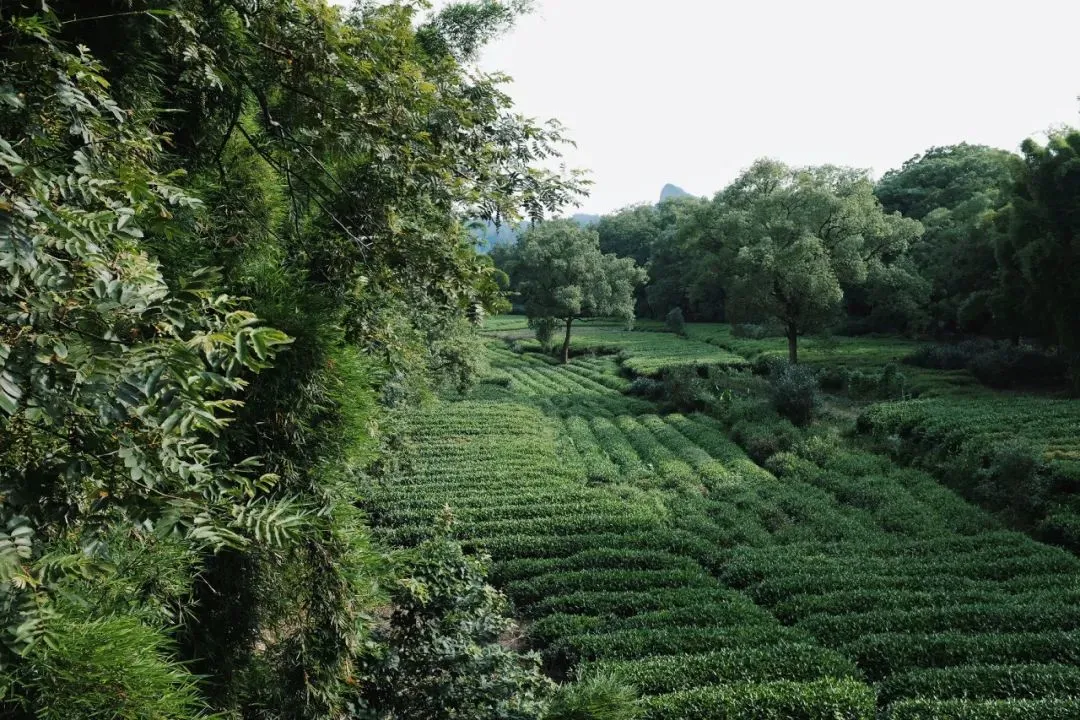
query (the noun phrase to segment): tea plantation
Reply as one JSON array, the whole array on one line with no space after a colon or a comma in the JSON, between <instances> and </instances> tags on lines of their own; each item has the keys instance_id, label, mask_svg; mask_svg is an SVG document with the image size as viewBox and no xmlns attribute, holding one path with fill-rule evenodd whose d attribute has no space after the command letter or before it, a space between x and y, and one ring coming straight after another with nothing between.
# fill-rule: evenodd
<instances>
[{"instance_id":1,"label":"tea plantation","mask_svg":"<svg viewBox=\"0 0 1080 720\"><path fill-rule=\"evenodd\" d=\"M491 554L490 580L513 600L524 647L541 653L547 672L557 678L615 677L637 688L643 718L671 720L746 718L774 720L994 720L1080 718L1080 561L1067 550L1039 541L957 494L932 474L838 429L797 430L751 400L735 399L732 414L679 411L629 392L636 376L659 376L664 368L691 366L741 374L762 348L730 336L721 326L688 329L689 339L658 331L628 332L610 325L584 326L574 341L575 358L565 366L536 351L520 318L500 318L490 325L487 376L474 390L398 415L396 466L370 482L365 505L377 534L392 545L409 546L431 535L435 517L451 512L453 534L474 551ZM998 396L985 392L966 401L912 400L866 405L858 425L868 435L945 436L945 445L976 436L1020 435L1040 442L1049 461L1069 460L1080 443L1080 414L1074 401ZM829 361L874 368L907 351L904 341L847 341L830 350ZM765 454L746 440L774 431L790 440ZM810 363L826 362L809 350Z\"/></svg>"}]
</instances>

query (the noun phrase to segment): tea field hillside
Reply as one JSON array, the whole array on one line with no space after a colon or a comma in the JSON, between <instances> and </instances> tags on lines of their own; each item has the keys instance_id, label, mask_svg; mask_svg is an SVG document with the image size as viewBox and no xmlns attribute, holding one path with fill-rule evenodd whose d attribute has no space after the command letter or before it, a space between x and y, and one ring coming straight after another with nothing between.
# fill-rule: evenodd
<instances>
[{"instance_id":1,"label":"tea field hillside","mask_svg":"<svg viewBox=\"0 0 1080 720\"><path fill-rule=\"evenodd\" d=\"M370 480L365 505L377 536L394 546L412 546L434 533L433 519L450 514L452 534L475 552L491 554L490 579L512 599L520 636L506 641L541 654L546 671L555 678L616 677L638 688L643 718L668 720L729 718L947 720L1080 718L1080 560L1063 548L1045 544L957 494L927 470L901 462L839 421L808 429L794 428L753 395L756 381L747 369L767 342L734 338L723 326L689 327L686 339L649 327L633 333L611 324L584 323L574 338L574 359L565 366L539 352L521 318L489 320L486 374L473 390L397 414L395 464ZM860 426L878 427L893 413L925 419L942 407L958 413L950 432L978 434L1009 427L1044 438L1048 454L1069 453L1080 432L1072 400L1042 407L1037 400L1001 395L956 379L927 384L940 390L936 399L864 404ZM679 411L639 389L681 367L715 386L732 378L725 410ZM842 340L817 352L808 344L805 360L875 373L912 349L907 341ZM1013 424L1015 403L1030 403L1028 415ZM983 412L956 410L984 402ZM964 388L950 400L949 385Z\"/></svg>"}]
</instances>

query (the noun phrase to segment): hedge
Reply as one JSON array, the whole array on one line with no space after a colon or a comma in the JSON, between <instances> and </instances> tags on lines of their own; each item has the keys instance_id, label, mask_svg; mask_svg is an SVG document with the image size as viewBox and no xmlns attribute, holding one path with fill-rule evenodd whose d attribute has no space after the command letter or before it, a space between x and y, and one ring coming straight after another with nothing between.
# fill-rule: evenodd
<instances>
[{"instance_id":1,"label":"hedge","mask_svg":"<svg viewBox=\"0 0 1080 720\"><path fill-rule=\"evenodd\" d=\"M733 720L747 718L755 720L873 720L875 712L875 696L872 688L853 680L820 680L804 683L783 681L753 684L745 683L699 688L645 698L642 702L643 720Z\"/></svg>"},{"instance_id":2,"label":"hedge","mask_svg":"<svg viewBox=\"0 0 1080 720\"><path fill-rule=\"evenodd\" d=\"M1031 699L1061 697L1080 697L1080 667L1058 664L1034 664L1030 665L970 665L942 668L921 669L890 677L879 686L879 696L885 704L901 699L914 698L947 699Z\"/></svg>"},{"instance_id":3,"label":"hedge","mask_svg":"<svg viewBox=\"0 0 1080 720\"><path fill-rule=\"evenodd\" d=\"M836 645L852 641L864 635L892 632L920 633L945 631L992 632L1039 632L1053 630L1074 630L1080 628L1080 607L1012 604L980 604L940 608L926 608L908 611L888 610L836 615L814 615L797 623L826 645Z\"/></svg>"},{"instance_id":4,"label":"hedge","mask_svg":"<svg viewBox=\"0 0 1080 720\"><path fill-rule=\"evenodd\" d=\"M767 626L751 626L722 629L678 628L670 629L626 630L604 634L583 634L563 638L547 649L545 656L549 662L570 666L585 660L612 659L631 659L657 655L676 655L708 652L725 649L758 647L785 642L812 642L805 634L790 628Z\"/></svg>"},{"instance_id":5,"label":"hedge","mask_svg":"<svg viewBox=\"0 0 1080 720\"><path fill-rule=\"evenodd\" d=\"M496 564L490 577L491 581L497 584L525 579L542 574L560 571L595 569L674 570L700 570L699 566L694 560L659 551L618 548L598 548L581 552L565 558L538 559L534 558L509 560Z\"/></svg>"},{"instance_id":6,"label":"hedge","mask_svg":"<svg viewBox=\"0 0 1080 720\"><path fill-rule=\"evenodd\" d=\"M923 700L901 700L889 708L885 720L1075 720L1080 717L1080 700L1047 699L1041 700L1001 700L981 701L959 700Z\"/></svg>"},{"instance_id":7,"label":"hedge","mask_svg":"<svg viewBox=\"0 0 1080 720\"><path fill-rule=\"evenodd\" d=\"M835 652L818 646L800 643L779 643L773 646L721 650L703 654L662 656L630 661L601 661L589 664L581 669L581 677L612 676L634 686L643 694L649 695L673 692L700 686L734 682L805 681L826 678L851 678L860 675L853 663Z\"/></svg>"},{"instance_id":8,"label":"hedge","mask_svg":"<svg viewBox=\"0 0 1080 720\"><path fill-rule=\"evenodd\" d=\"M527 608L527 613L535 617L554 613L605 614L626 617L657 610L707 606L717 604L725 604L756 609L759 614L768 614L744 597L729 589L717 587L698 587L694 588L669 588L639 591L583 591L546 597Z\"/></svg>"},{"instance_id":9,"label":"hedge","mask_svg":"<svg viewBox=\"0 0 1080 720\"><path fill-rule=\"evenodd\" d=\"M1080 632L1046 632L1041 633L969 634L928 634L886 633L866 636L841 648L842 653L855 660L871 680L879 680L896 673L921 667L939 667L983 663L1047 663L1080 664Z\"/></svg>"},{"instance_id":10,"label":"hedge","mask_svg":"<svg viewBox=\"0 0 1080 720\"><path fill-rule=\"evenodd\" d=\"M706 587L715 584L715 580L700 570L614 570L585 570L549 573L525 580L510 582L505 587L505 591L515 602L527 604L551 595L564 594L580 590L628 590L667 587Z\"/></svg>"}]
</instances>

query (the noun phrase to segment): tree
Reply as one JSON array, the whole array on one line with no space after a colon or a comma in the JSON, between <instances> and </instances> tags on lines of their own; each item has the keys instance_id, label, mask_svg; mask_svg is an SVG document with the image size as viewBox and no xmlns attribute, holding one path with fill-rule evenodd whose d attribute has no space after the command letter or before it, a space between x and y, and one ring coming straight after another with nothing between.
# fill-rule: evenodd
<instances>
[{"instance_id":1,"label":"tree","mask_svg":"<svg viewBox=\"0 0 1080 720\"><path fill-rule=\"evenodd\" d=\"M1022 145L1022 162L1017 165L1014 194L1008 214L1008 230L998 249L998 259L1002 266L1000 300L1014 306L1025 305L1032 315L1025 325L1033 335L1037 331L1042 339L1069 353L1080 352L1080 248L1080 130L1068 129L1051 135L1045 146L1029 138ZM1045 324L1040 328L1037 318L1045 318Z\"/></svg>"},{"instance_id":2,"label":"tree","mask_svg":"<svg viewBox=\"0 0 1080 720\"><path fill-rule=\"evenodd\" d=\"M356 471L376 455L380 393L385 403L421 396L446 383L466 385L481 348L473 321L501 306L500 276L473 246L463 228L465 218L539 221L582 189L581 177L538 167L559 153L561 128L519 116L502 87L506 80L467 63L484 41L508 26L528 3L491 0L448 4L425 20L423 2L358 2L347 12L322 0L178 0L134 4L112 0L26 1L4 3L0 21L0 442L0 615L0 716L204 717L204 710L233 717L341 718L355 690L351 669L364 651L383 571L355 503ZM73 667L86 682L68 683Z\"/></svg>"},{"instance_id":3,"label":"tree","mask_svg":"<svg viewBox=\"0 0 1080 720\"><path fill-rule=\"evenodd\" d=\"M572 324L575 319L583 317L612 316L632 320L634 316L634 291L646 278L646 272L637 266L632 258L623 258L601 252L597 230L581 227L569 219L539 223L520 238L514 261L517 273L521 279L519 289L524 302L526 314L530 319L555 318L565 323L565 336L562 349L562 361L568 363Z\"/></svg>"},{"instance_id":4,"label":"tree","mask_svg":"<svg viewBox=\"0 0 1080 720\"><path fill-rule=\"evenodd\" d=\"M825 326L844 299L843 285L864 283L872 267L902 256L911 240L921 233L920 223L884 212L872 192L872 184L864 171L830 166L795 169L771 160L759 160L716 198L718 217L715 229L719 234L717 247L734 316L779 321L788 340L790 362L797 363L797 342L800 334Z\"/></svg>"},{"instance_id":5,"label":"tree","mask_svg":"<svg viewBox=\"0 0 1080 720\"><path fill-rule=\"evenodd\" d=\"M998 264L995 255L995 246L999 230L993 220L995 212L1008 203L1012 180L1011 168L1017 158L1012 153L984 146L963 144L932 148L904 163L902 167L885 173L874 190L887 211L895 211L921 221L926 229L923 237L912 245L910 256L915 270L929 281L930 315L939 330L983 332L989 328L989 312L961 312L978 306L986 308L985 296L997 285Z\"/></svg>"}]
</instances>

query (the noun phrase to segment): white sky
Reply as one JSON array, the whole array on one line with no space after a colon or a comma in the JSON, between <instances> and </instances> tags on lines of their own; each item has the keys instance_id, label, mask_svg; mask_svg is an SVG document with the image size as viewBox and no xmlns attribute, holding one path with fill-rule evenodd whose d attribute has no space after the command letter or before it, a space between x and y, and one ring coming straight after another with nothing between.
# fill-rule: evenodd
<instances>
[{"instance_id":1,"label":"white sky","mask_svg":"<svg viewBox=\"0 0 1080 720\"><path fill-rule=\"evenodd\" d=\"M521 20L513 32L489 46L479 63L484 69L505 71L515 79L509 90L523 114L562 120L579 147L566 152L569 166L591 168L595 184L580 211L607 212L634 202L655 202L664 183L671 182L692 193L711 196L757 157L770 156L795 165L830 163L872 168L877 175L931 146L967 141L1015 150L1025 137L1063 123L1080 124L1080 53L1076 35L1080 22L1080 2L1073 0L673 0L536 0L536 13Z\"/></svg>"}]
</instances>

